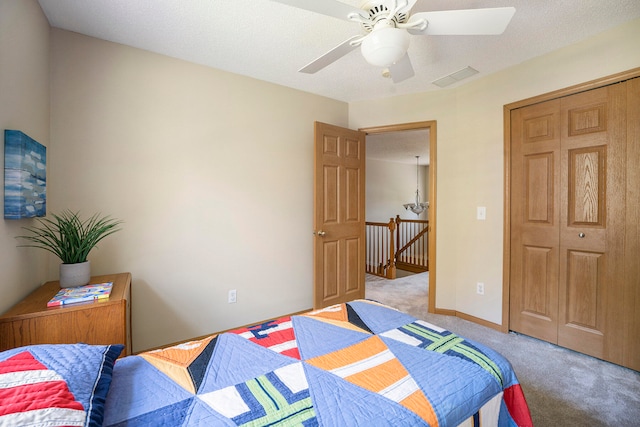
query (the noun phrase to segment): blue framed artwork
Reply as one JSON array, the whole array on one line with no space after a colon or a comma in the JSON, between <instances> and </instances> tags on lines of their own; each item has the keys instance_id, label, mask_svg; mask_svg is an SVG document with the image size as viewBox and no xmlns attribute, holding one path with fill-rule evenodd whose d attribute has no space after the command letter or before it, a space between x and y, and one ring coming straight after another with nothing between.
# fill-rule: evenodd
<instances>
[{"instance_id":1,"label":"blue framed artwork","mask_svg":"<svg viewBox=\"0 0 640 427\"><path fill-rule=\"evenodd\" d=\"M5 143L4 158L5 164L4 213L4 219L16 219L46 216L46 147L39 143L20 131L14 130L5 130Z\"/></svg>"}]
</instances>

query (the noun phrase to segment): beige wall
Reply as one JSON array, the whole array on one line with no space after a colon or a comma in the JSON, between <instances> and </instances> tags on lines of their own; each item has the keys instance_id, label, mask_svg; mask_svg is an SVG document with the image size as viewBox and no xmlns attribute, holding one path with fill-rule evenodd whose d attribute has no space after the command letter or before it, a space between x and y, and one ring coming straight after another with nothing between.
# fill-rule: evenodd
<instances>
[{"instance_id":1,"label":"beige wall","mask_svg":"<svg viewBox=\"0 0 640 427\"><path fill-rule=\"evenodd\" d=\"M0 141L0 165L4 165L4 129L20 130L49 148L49 25L36 0L0 0ZM0 219L0 314L5 311L39 285L46 281L46 269L47 257L44 251L40 251L16 247L18 242L14 237L22 233L21 227L31 225L34 219L8 220ZM4 196L0 195L0 216L4 211ZM0 189L4 189L4 172L0 176Z\"/></svg>"},{"instance_id":2,"label":"beige wall","mask_svg":"<svg viewBox=\"0 0 640 427\"><path fill-rule=\"evenodd\" d=\"M418 215L404 209L403 204L415 202L416 178L416 166L414 165L367 158L366 165L366 220L374 222L388 222L390 218L394 218L398 215L404 219L418 220L428 220L428 210ZM418 182L421 202L428 202L428 166L420 166Z\"/></svg>"},{"instance_id":3,"label":"beige wall","mask_svg":"<svg viewBox=\"0 0 640 427\"><path fill-rule=\"evenodd\" d=\"M521 64L499 73L482 78L456 88L369 102L350 103L350 127L355 128L428 120L437 120L437 307L457 310L498 324L502 323L503 179L503 105L640 66L640 20L635 20L585 41ZM479 221L475 219L477 206L486 206L487 221ZM485 282L485 296L475 295L476 282Z\"/></svg>"},{"instance_id":4,"label":"beige wall","mask_svg":"<svg viewBox=\"0 0 640 427\"><path fill-rule=\"evenodd\" d=\"M69 209L108 214L124 220L124 230L104 240L90 256L93 274L130 271L133 278L133 348L139 350L312 307L313 120L347 126L348 107L345 103L61 30L52 30L52 102L50 170L53 210ZM228 290L237 289L237 304L227 304Z\"/></svg>"}]
</instances>

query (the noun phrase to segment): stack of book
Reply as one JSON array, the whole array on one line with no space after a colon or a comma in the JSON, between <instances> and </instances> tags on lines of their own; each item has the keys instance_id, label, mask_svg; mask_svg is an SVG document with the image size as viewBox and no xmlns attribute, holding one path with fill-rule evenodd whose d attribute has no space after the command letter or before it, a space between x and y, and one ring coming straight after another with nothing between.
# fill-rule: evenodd
<instances>
[{"instance_id":1,"label":"stack of book","mask_svg":"<svg viewBox=\"0 0 640 427\"><path fill-rule=\"evenodd\" d=\"M90 301L104 299L108 299L114 282L105 282L107 283L95 284L91 284L83 286L67 288L62 289L47 303L47 307L53 307Z\"/></svg>"}]
</instances>

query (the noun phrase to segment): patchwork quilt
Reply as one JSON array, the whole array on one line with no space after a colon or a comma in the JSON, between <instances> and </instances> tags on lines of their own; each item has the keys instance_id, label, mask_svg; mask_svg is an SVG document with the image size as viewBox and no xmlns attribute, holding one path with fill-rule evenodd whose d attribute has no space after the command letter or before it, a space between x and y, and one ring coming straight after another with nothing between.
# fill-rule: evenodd
<instances>
[{"instance_id":1,"label":"patchwork quilt","mask_svg":"<svg viewBox=\"0 0 640 427\"><path fill-rule=\"evenodd\" d=\"M302 315L291 316L170 347L120 359L115 364L113 378L105 406L104 426L422 426L532 426L529 411L519 383L508 361L493 350L389 307L367 300L358 300Z\"/></svg>"},{"instance_id":2,"label":"patchwork quilt","mask_svg":"<svg viewBox=\"0 0 640 427\"><path fill-rule=\"evenodd\" d=\"M33 345L0 352L0 427L16 427L20 426L39 427L71 426L86 427L99 427L103 425L103 413L105 400L111 381L113 364L123 349L123 345L104 345L65 344L61 345Z\"/></svg>"}]
</instances>

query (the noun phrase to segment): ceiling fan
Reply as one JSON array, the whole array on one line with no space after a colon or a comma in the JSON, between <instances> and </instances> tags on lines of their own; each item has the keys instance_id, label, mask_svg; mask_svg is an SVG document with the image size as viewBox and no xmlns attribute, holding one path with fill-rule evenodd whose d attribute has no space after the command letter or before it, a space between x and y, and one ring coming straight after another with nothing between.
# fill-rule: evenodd
<instances>
[{"instance_id":1,"label":"ceiling fan","mask_svg":"<svg viewBox=\"0 0 640 427\"><path fill-rule=\"evenodd\" d=\"M359 23L364 33L351 37L300 69L300 72L312 74L331 64L359 46L365 59L372 65L385 68L384 74L390 74L393 81L397 83L412 77L415 73L407 52L410 42L410 35L497 35L503 33L515 12L515 8L511 7L439 11L410 13L417 0L365 0L360 9L335 0L272 0L277 2L344 20Z\"/></svg>"}]
</instances>

